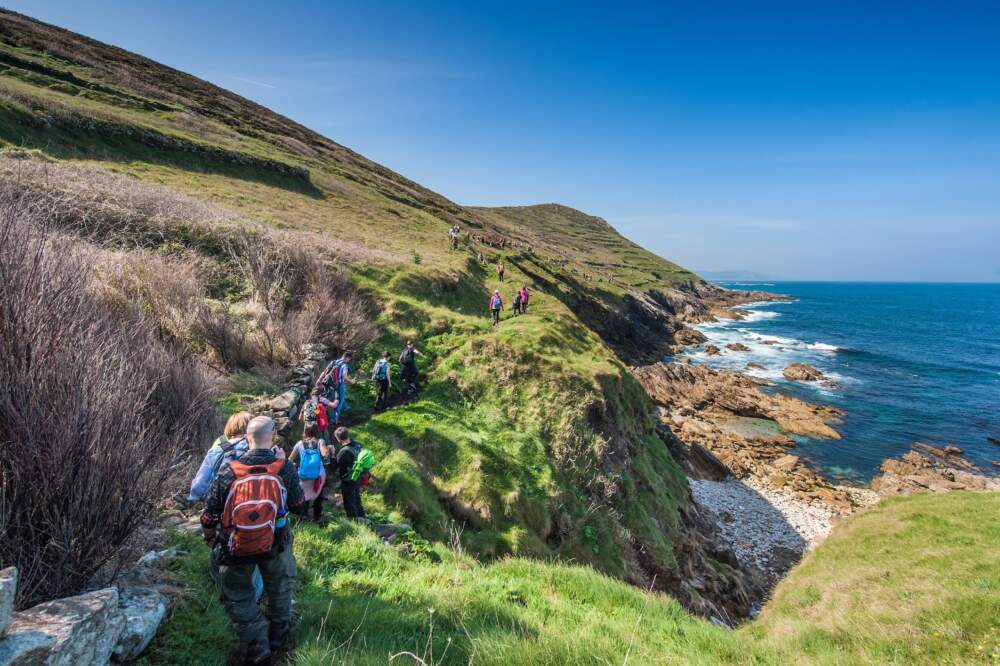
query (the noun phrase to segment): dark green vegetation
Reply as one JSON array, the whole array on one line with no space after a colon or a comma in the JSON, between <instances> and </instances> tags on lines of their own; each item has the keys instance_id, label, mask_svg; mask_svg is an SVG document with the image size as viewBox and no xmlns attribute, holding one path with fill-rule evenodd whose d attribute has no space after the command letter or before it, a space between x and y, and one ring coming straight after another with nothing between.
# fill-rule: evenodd
<instances>
[{"instance_id":1,"label":"dark green vegetation","mask_svg":"<svg viewBox=\"0 0 1000 666\"><path fill-rule=\"evenodd\" d=\"M396 354L406 338L417 339L425 381L419 399L373 417L370 385L352 389L354 435L378 454L375 483L365 501L378 518L411 523L416 531L391 548L363 529L337 521L299 530L298 663L383 663L390 652L410 651L431 663L525 663L622 662L780 662L884 657L879 641L895 641L894 634L799 639L775 619L730 634L692 616L670 597L638 588L668 591L699 612L746 607L735 571L707 555L684 515L691 504L683 474L653 430L651 404L624 364L657 355L674 330L670 304L698 278L624 239L601 220L558 205L493 209L464 208L254 103L138 56L5 12L0 21L0 173L50 202L50 221L105 248L123 269L107 273L109 289L139 293L161 330L214 370L225 387L218 404L226 412L273 391L281 375L265 352L225 357L206 334L210 321L259 322L262 296L225 249L242 236L282 240L281 247L315 256L344 292L360 290L375 304L378 341L362 350L358 374L365 376L382 348ZM206 550L190 541L192 555L178 566L193 589L149 655L150 663L218 663L231 646L222 610L204 575ZM504 300L522 283L534 289L529 313L491 328L486 318L486 295L497 286L491 263L500 256L507 264ZM465 237L459 251L448 250L447 229L457 221L473 235L512 239L533 247L486 248ZM988 636L970 623L949 657L972 661L975 642ZM958 604L984 579L971 572L954 594ZM282 310L282 321L296 322L307 308ZM297 337L281 328L282 344L293 348ZM993 501L969 495L970 510ZM193 321L177 315L193 311L205 316ZM153 287L170 283L169 298ZM883 557L907 557L889 548ZM982 539L997 538L977 525Z\"/></svg>"}]
</instances>

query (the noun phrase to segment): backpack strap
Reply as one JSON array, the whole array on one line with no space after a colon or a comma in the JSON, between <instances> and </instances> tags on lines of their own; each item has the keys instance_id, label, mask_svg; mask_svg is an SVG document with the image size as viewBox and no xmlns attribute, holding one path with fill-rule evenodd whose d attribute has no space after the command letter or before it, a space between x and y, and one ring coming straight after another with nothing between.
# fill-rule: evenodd
<instances>
[{"instance_id":1,"label":"backpack strap","mask_svg":"<svg viewBox=\"0 0 1000 666\"><path fill-rule=\"evenodd\" d=\"M227 439L224 444L219 445L222 452L216 462L213 468L213 476L217 476L220 468L227 455L235 449L237 444L244 439L241 439L231 442Z\"/></svg>"}]
</instances>

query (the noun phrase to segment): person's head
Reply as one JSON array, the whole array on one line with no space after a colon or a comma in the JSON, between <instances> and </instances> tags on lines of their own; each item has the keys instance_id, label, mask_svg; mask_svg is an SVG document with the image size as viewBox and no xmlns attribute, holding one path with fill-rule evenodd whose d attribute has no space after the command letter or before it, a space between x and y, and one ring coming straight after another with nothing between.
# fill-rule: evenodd
<instances>
[{"instance_id":1,"label":"person's head","mask_svg":"<svg viewBox=\"0 0 1000 666\"><path fill-rule=\"evenodd\" d=\"M342 359L346 361L352 360L353 356L353 352L349 351L344 351L342 354Z\"/></svg>"},{"instance_id":2,"label":"person's head","mask_svg":"<svg viewBox=\"0 0 1000 666\"><path fill-rule=\"evenodd\" d=\"M383 359L384 359L388 360L390 357L390 352L386 350L387 351L383 351L382 355ZM410 344L409 341L408 344Z\"/></svg>"},{"instance_id":3,"label":"person's head","mask_svg":"<svg viewBox=\"0 0 1000 666\"><path fill-rule=\"evenodd\" d=\"M307 439L318 439L320 435L320 430L317 424L313 423L308 423L304 426L303 433L303 437Z\"/></svg>"},{"instance_id":4,"label":"person's head","mask_svg":"<svg viewBox=\"0 0 1000 666\"><path fill-rule=\"evenodd\" d=\"M494 296L495 295L499 296L500 294L499 290L495 290L494 292Z\"/></svg>"},{"instance_id":5,"label":"person's head","mask_svg":"<svg viewBox=\"0 0 1000 666\"><path fill-rule=\"evenodd\" d=\"M248 423L246 433L251 448L260 449L270 448L273 444L276 433L275 423L273 419L265 416L258 416L251 419Z\"/></svg>"},{"instance_id":6,"label":"person's head","mask_svg":"<svg viewBox=\"0 0 1000 666\"><path fill-rule=\"evenodd\" d=\"M413 344L412 340L407 340L406 343L406 347L412 347L413 345Z\"/></svg>"},{"instance_id":7,"label":"person's head","mask_svg":"<svg viewBox=\"0 0 1000 666\"><path fill-rule=\"evenodd\" d=\"M251 413L243 411L244 412L238 412L230 416L227 421L224 428L224 436L228 439L239 437L245 434L248 424L252 417Z\"/></svg>"},{"instance_id":8,"label":"person's head","mask_svg":"<svg viewBox=\"0 0 1000 666\"><path fill-rule=\"evenodd\" d=\"M317 398L322 395L322 390L319 386L315 386L311 391L310 395L315 398Z\"/></svg>"},{"instance_id":9,"label":"person's head","mask_svg":"<svg viewBox=\"0 0 1000 666\"><path fill-rule=\"evenodd\" d=\"M334 435L338 442L345 443L349 442L350 440L349 432L347 428L342 425L335 430Z\"/></svg>"}]
</instances>

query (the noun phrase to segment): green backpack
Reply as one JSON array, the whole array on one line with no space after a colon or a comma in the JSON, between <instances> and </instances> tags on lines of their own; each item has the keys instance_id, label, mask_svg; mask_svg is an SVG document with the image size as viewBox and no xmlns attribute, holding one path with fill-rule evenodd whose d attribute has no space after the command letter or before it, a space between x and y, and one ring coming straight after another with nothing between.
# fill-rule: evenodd
<instances>
[{"instance_id":1,"label":"green backpack","mask_svg":"<svg viewBox=\"0 0 1000 666\"><path fill-rule=\"evenodd\" d=\"M353 465L351 477L352 481L358 481L365 477L366 481L371 469L375 463L375 458L373 453L367 448L362 448L358 454Z\"/></svg>"}]
</instances>

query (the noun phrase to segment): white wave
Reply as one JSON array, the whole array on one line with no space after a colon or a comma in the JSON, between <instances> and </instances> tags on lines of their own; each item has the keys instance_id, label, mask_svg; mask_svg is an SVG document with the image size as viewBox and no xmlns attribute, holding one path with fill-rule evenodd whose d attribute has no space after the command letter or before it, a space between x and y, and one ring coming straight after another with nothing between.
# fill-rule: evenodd
<instances>
[{"instance_id":1,"label":"white wave","mask_svg":"<svg viewBox=\"0 0 1000 666\"><path fill-rule=\"evenodd\" d=\"M747 310L745 315L742 321L747 322L754 322L779 317L781 313L763 310Z\"/></svg>"},{"instance_id":2,"label":"white wave","mask_svg":"<svg viewBox=\"0 0 1000 666\"><path fill-rule=\"evenodd\" d=\"M820 351L829 351L831 352L839 350L839 347L825 343L819 342L814 343L805 345L807 348Z\"/></svg>"}]
</instances>

